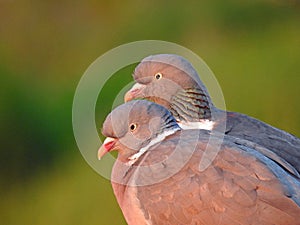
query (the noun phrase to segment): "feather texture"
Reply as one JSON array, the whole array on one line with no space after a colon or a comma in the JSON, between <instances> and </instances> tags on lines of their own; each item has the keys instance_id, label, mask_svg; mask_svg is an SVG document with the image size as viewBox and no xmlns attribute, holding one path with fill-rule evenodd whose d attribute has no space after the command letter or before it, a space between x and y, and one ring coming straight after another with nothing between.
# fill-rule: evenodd
<instances>
[{"instance_id":1,"label":"feather texture","mask_svg":"<svg viewBox=\"0 0 300 225\"><path fill-rule=\"evenodd\" d=\"M110 140L114 140L115 148L119 153L112 172L112 184L115 195L127 222L130 225L168 224L173 225L181 224L230 225L252 224L266 225L270 224L283 225L289 225L300 224L300 181L296 173L288 163L274 155L270 157L262 153L269 151L260 146L259 152L252 142L225 135L223 139L218 135L206 130L180 130L175 121L167 109L149 101L138 100L124 104L116 108L105 120L102 132L111 135ZM209 155L209 150L217 153L204 170L200 169L201 160ZM129 136L131 141L138 137L139 148L135 149L138 144L126 141ZM128 163L135 154L137 156L133 163ZM132 130L130 124L136 124L136 129ZM148 149L141 154L137 154L142 149ZM171 128L165 124L173 124ZM154 142L158 138L161 142ZM214 143L221 143L220 147Z\"/></svg>"},{"instance_id":2,"label":"feather texture","mask_svg":"<svg viewBox=\"0 0 300 225\"><path fill-rule=\"evenodd\" d=\"M137 66L133 76L136 82L147 81L143 83L143 87L134 95L126 94L129 100L140 97L146 98L168 108L179 123L185 125L181 128L188 129L194 129L197 125L199 130L204 128L219 131L231 136L250 141L263 147L274 153L287 162L296 169L298 174L300 173L300 139L286 132L276 128L256 119L240 113L222 111L214 106L207 90L192 65L185 59L177 55L169 54L160 54L147 57ZM202 121L210 120L214 123L214 127L204 127ZM154 79L154 75L158 72L162 74L163 79L158 80Z\"/></svg>"}]
</instances>

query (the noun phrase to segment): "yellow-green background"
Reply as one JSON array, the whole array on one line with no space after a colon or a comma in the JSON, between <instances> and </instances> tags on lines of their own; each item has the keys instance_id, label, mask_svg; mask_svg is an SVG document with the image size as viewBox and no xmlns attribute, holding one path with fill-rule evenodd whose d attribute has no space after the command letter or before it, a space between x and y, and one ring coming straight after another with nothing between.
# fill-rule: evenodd
<instances>
[{"instance_id":1,"label":"yellow-green background","mask_svg":"<svg viewBox=\"0 0 300 225\"><path fill-rule=\"evenodd\" d=\"M222 88L228 109L248 114L296 135L300 136L300 12L299 0L258 0L240 1L236 0L192 1L156 1L137 0L128 2L124 1L80 1L0 0L0 69L1 81L0 96L1 102L0 111L1 137L0 166L0 225L40 225L117 224L125 224L122 215L114 199L109 182L95 173L87 164L81 156L73 138L71 114L73 96L77 83L89 64L102 54L114 47L127 42L146 39L155 39L175 42L190 49L203 58L214 72ZM124 83L131 80L131 68L122 71L118 79L111 80L114 94ZM97 105L97 114L99 129L104 116L109 111L113 95L105 93L109 98L101 106Z\"/></svg>"}]
</instances>

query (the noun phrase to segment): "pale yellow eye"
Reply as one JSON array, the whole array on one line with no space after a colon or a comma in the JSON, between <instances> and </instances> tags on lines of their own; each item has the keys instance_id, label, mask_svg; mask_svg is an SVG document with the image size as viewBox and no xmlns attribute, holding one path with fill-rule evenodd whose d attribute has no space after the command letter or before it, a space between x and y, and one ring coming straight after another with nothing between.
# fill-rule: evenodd
<instances>
[{"instance_id":1,"label":"pale yellow eye","mask_svg":"<svg viewBox=\"0 0 300 225\"><path fill-rule=\"evenodd\" d=\"M156 79L158 80L162 78L162 74L160 73L156 73L155 76Z\"/></svg>"},{"instance_id":2,"label":"pale yellow eye","mask_svg":"<svg viewBox=\"0 0 300 225\"><path fill-rule=\"evenodd\" d=\"M129 127L131 132L135 130L137 126L135 123L132 123L132 125L131 123Z\"/></svg>"}]
</instances>

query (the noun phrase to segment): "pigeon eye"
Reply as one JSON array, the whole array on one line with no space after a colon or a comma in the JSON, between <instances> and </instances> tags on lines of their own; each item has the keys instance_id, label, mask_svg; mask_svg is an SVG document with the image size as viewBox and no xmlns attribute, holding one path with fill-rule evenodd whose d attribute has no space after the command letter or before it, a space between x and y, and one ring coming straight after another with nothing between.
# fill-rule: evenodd
<instances>
[{"instance_id":1,"label":"pigeon eye","mask_svg":"<svg viewBox=\"0 0 300 225\"><path fill-rule=\"evenodd\" d=\"M156 79L158 80L162 78L162 74L160 73L156 73L155 76Z\"/></svg>"},{"instance_id":2,"label":"pigeon eye","mask_svg":"<svg viewBox=\"0 0 300 225\"><path fill-rule=\"evenodd\" d=\"M133 131L136 129L137 125L133 123L133 124L130 125L130 130Z\"/></svg>"}]
</instances>

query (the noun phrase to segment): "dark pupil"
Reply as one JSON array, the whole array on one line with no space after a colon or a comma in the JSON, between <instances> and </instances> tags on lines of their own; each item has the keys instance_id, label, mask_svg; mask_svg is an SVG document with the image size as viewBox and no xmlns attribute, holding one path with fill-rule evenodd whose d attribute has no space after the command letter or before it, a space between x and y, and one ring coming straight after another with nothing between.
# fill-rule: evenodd
<instances>
[{"instance_id":1,"label":"dark pupil","mask_svg":"<svg viewBox=\"0 0 300 225\"><path fill-rule=\"evenodd\" d=\"M135 125L133 123L130 127L131 130L134 130L135 129Z\"/></svg>"},{"instance_id":2,"label":"dark pupil","mask_svg":"<svg viewBox=\"0 0 300 225\"><path fill-rule=\"evenodd\" d=\"M160 79L161 75L160 77L160 74L157 74L156 77L156 79Z\"/></svg>"}]
</instances>

